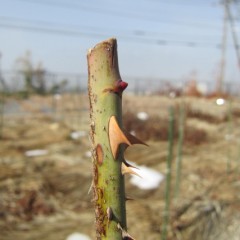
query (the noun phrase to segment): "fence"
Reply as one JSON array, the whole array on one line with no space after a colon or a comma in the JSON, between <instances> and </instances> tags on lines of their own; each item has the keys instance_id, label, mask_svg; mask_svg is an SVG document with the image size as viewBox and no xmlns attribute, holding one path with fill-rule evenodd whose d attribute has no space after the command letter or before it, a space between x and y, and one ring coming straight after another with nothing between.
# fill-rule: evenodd
<instances>
[{"instance_id":1,"label":"fence","mask_svg":"<svg viewBox=\"0 0 240 240\"><path fill-rule=\"evenodd\" d=\"M37 90L44 92L51 93L57 93L76 92L74 93L86 92L87 88L87 75L85 74L56 73L52 72L42 72L42 74L36 73L31 75L31 83L28 83L26 74L22 72L10 71L4 71L2 75L0 83L0 91L4 90L11 93L22 92ZM215 90L216 82L214 79L210 81L202 80L176 79L136 77L123 76L124 81L128 82L129 84L127 92L137 94L168 94L172 92L183 92L190 86L194 85L203 94L209 94ZM240 94L240 84L236 82L225 81L223 88L223 91L229 94L239 96Z\"/></svg>"}]
</instances>

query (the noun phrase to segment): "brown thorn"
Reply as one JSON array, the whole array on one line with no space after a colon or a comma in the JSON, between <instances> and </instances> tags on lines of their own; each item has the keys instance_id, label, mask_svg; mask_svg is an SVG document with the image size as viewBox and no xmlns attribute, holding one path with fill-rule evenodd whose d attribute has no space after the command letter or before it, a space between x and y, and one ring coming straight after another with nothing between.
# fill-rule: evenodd
<instances>
[{"instance_id":1,"label":"brown thorn","mask_svg":"<svg viewBox=\"0 0 240 240\"><path fill-rule=\"evenodd\" d=\"M141 178L142 178L139 174L132 170L130 167L126 166L124 162L122 162L121 169L122 175L127 174L133 174L140 177Z\"/></svg>"},{"instance_id":2,"label":"brown thorn","mask_svg":"<svg viewBox=\"0 0 240 240\"><path fill-rule=\"evenodd\" d=\"M125 201L129 201L134 200L133 198L129 197L126 196L125 199Z\"/></svg>"},{"instance_id":3,"label":"brown thorn","mask_svg":"<svg viewBox=\"0 0 240 240\"><path fill-rule=\"evenodd\" d=\"M118 149L120 144L125 144L128 146L135 144L142 144L148 146L148 145L137 138L129 133L123 132L119 126L117 120L115 116L111 116L110 120L109 121L109 134L110 144L112 152L114 158L115 160L117 155Z\"/></svg>"},{"instance_id":4,"label":"brown thorn","mask_svg":"<svg viewBox=\"0 0 240 240\"><path fill-rule=\"evenodd\" d=\"M127 132L125 132L126 137L127 137L131 144L131 145L136 144L141 144L147 146L149 145L145 143L133 135Z\"/></svg>"},{"instance_id":5,"label":"brown thorn","mask_svg":"<svg viewBox=\"0 0 240 240\"><path fill-rule=\"evenodd\" d=\"M120 128L118 124L115 116L113 116L110 118L109 125L109 133L110 145L114 159L116 159L117 154L119 145L122 143L124 143L128 145L132 145L131 144L128 139L127 139L125 135Z\"/></svg>"},{"instance_id":6,"label":"brown thorn","mask_svg":"<svg viewBox=\"0 0 240 240\"><path fill-rule=\"evenodd\" d=\"M122 239L125 240L137 240L135 239L125 230L121 227L120 223L118 223L117 226L118 229L121 230L122 234Z\"/></svg>"},{"instance_id":7,"label":"brown thorn","mask_svg":"<svg viewBox=\"0 0 240 240\"><path fill-rule=\"evenodd\" d=\"M123 161L126 166L129 167L134 168L139 170L139 168L135 166L134 166L129 163L124 159Z\"/></svg>"}]
</instances>

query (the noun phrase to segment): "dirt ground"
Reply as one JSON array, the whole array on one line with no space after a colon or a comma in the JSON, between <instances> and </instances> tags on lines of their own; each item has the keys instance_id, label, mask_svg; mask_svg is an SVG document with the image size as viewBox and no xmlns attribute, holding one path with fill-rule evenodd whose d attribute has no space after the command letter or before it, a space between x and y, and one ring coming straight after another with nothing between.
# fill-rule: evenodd
<instances>
[{"instance_id":1,"label":"dirt ground","mask_svg":"<svg viewBox=\"0 0 240 240\"><path fill-rule=\"evenodd\" d=\"M94 220L94 212L91 200L92 196L88 193L91 183L91 175L92 169L88 131L89 127L88 104L88 99L86 95L63 95L65 96L45 97L33 96L27 100L20 100L16 98L6 98L2 135L0 143L0 240L56 240L66 240L67 236L74 232L80 232L88 235L91 239L95 239ZM141 96L125 95L124 100L124 113L126 128L135 132L137 136L144 138L149 146L135 146L128 149L125 157L139 165L144 165L165 174L168 144L167 139L168 109L172 105L175 109L175 127L174 156L172 164L172 190L175 185L179 108L184 103L186 116L185 121L185 138L182 157L182 173L179 197L175 197L172 191L168 239L188 240L230 240L239 239L240 233L239 225L240 215L240 101L235 99L219 107L216 103L216 99L192 98L171 98L156 96ZM127 202L127 212L129 233L138 240L156 240L161 238L161 227L163 220L165 181L155 190L144 190L132 185L127 176L126 181L126 193L136 200ZM140 111L148 114L149 118L143 122L135 117ZM42 156L31 156L30 150L43 149ZM77 136L71 135L74 131L78 131Z\"/></svg>"}]
</instances>

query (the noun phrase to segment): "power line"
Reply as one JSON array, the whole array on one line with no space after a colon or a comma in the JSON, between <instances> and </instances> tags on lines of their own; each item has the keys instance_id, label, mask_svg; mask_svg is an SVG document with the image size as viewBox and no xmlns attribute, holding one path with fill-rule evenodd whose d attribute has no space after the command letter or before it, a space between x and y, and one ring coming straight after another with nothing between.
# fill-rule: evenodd
<instances>
[{"instance_id":1,"label":"power line","mask_svg":"<svg viewBox=\"0 0 240 240\"><path fill-rule=\"evenodd\" d=\"M62 28L63 27L68 29L71 28L87 29L88 31L90 30L95 32L95 33L100 31L102 33L107 30L108 31L116 31L116 28L111 28L105 29L107 28L101 28L93 26L86 25L66 24L58 22L52 22L40 20L26 19L11 17L4 16L0 16L0 21L6 21L15 24L23 23L33 25L38 25L36 26L43 25L48 27L51 26L58 28ZM122 29L117 28L117 32L122 34L122 32L136 36L145 37L145 36L161 34L162 35L167 35L170 33L162 33L154 31L148 31L135 29L127 31ZM217 36L216 34L211 35L207 34L206 35L200 34L198 35L202 37L206 37ZM189 35L193 36L192 35L184 32L184 36ZM196 36L196 34L193 35ZM176 37L176 35L173 36Z\"/></svg>"},{"instance_id":2,"label":"power line","mask_svg":"<svg viewBox=\"0 0 240 240\"><path fill-rule=\"evenodd\" d=\"M55 1L41 0L43 1L33 0L12 0L15 1L25 2L29 3L38 4L45 6L52 6L60 8L69 9L79 11L79 10L83 11L93 12L99 14L105 15L107 14L111 16L124 18L137 19L143 21L158 22L162 24L174 24L180 26L192 27L196 28L196 27L212 29L219 29L220 26L201 23L200 22L192 23L188 21L176 20L169 19L168 21L162 19L156 18L152 16L151 17L144 15L143 15L136 13L129 13L121 11L117 11L114 9L98 8L94 6L88 7L90 6L76 4L76 3L63 2Z\"/></svg>"},{"instance_id":3,"label":"power line","mask_svg":"<svg viewBox=\"0 0 240 240\"><path fill-rule=\"evenodd\" d=\"M5 16L0 16L1 23L3 21L7 21L9 24L9 22L14 24L25 23L25 24L38 25L36 26L43 25L48 27L52 27L61 28L63 27L67 29L72 28L77 28L90 30L95 32L98 31L104 32L102 31L106 29L101 29L96 27L83 25L67 24L62 23L58 22L52 22L40 20L27 19L7 17Z\"/></svg>"},{"instance_id":4,"label":"power line","mask_svg":"<svg viewBox=\"0 0 240 240\"><path fill-rule=\"evenodd\" d=\"M91 38L104 38L111 37L107 34L97 33L84 32L81 32L76 30L62 29L56 29L52 28L31 26L12 24L8 24L0 23L0 27L2 28L20 30L24 31L37 32L50 34L54 34L63 35L67 37L72 36L76 37ZM200 47L213 47L218 48L222 45L219 44L207 42L186 41L170 40L166 39L140 38L128 36L123 36L119 35L118 37L124 40L131 41L136 42L134 43L150 44L163 45L165 46L170 45L195 48Z\"/></svg>"},{"instance_id":5,"label":"power line","mask_svg":"<svg viewBox=\"0 0 240 240\"><path fill-rule=\"evenodd\" d=\"M206 4L202 1L197 1L199 2L194 1L194 2L190 0L191 1L175 1L177 2L171 1L163 1L155 0L151 0L150 1L154 2L156 2L167 5L175 5L179 6L180 5L186 7L186 6L193 7L191 6L196 7L203 6L200 4L204 3L202 4ZM209 6L209 4L213 6L216 4L213 2L208 1L207 3ZM148 3L149 1L149 0L146 0Z\"/></svg>"},{"instance_id":6,"label":"power line","mask_svg":"<svg viewBox=\"0 0 240 240\"><path fill-rule=\"evenodd\" d=\"M65 29L57 29L42 27L27 26L22 25L8 24L0 23L0 27L5 28L22 30L27 31L39 32L53 34L58 34L67 36L78 36L82 37L86 36L91 37L102 37L103 35L104 34L90 33L82 33L82 32Z\"/></svg>"}]
</instances>

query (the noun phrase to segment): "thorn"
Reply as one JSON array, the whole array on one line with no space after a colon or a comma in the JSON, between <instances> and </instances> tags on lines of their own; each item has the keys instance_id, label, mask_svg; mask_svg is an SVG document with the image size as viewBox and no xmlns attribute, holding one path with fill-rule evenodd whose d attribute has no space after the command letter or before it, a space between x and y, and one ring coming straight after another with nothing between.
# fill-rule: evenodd
<instances>
[{"instance_id":1,"label":"thorn","mask_svg":"<svg viewBox=\"0 0 240 240\"><path fill-rule=\"evenodd\" d=\"M121 96L123 91L127 88L128 84L128 83L125 82L120 79L121 80L117 80L114 85L114 87L110 88L103 89L105 90L102 92L111 92L117 94Z\"/></svg>"},{"instance_id":2,"label":"thorn","mask_svg":"<svg viewBox=\"0 0 240 240\"><path fill-rule=\"evenodd\" d=\"M93 188L93 181L92 181L88 191L88 196Z\"/></svg>"},{"instance_id":3,"label":"thorn","mask_svg":"<svg viewBox=\"0 0 240 240\"><path fill-rule=\"evenodd\" d=\"M110 206L109 208L108 206L107 211L107 221L108 219L107 223L108 227L110 222L113 218L113 212Z\"/></svg>"},{"instance_id":4,"label":"thorn","mask_svg":"<svg viewBox=\"0 0 240 240\"><path fill-rule=\"evenodd\" d=\"M139 174L132 170L130 167L126 166L124 162L123 162L121 166L121 169L122 175L127 174L133 174L140 177L141 178L142 178Z\"/></svg>"},{"instance_id":5,"label":"thorn","mask_svg":"<svg viewBox=\"0 0 240 240\"><path fill-rule=\"evenodd\" d=\"M116 159L117 154L118 150L120 144L125 144L128 146L135 144L141 144L148 145L146 144L129 133L126 133L121 130L118 124L117 120L115 116L111 116L110 120L109 121L109 136L112 153L115 159Z\"/></svg>"},{"instance_id":6,"label":"thorn","mask_svg":"<svg viewBox=\"0 0 240 240\"><path fill-rule=\"evenodd\" d=\"M126 196L125 199L125 201L129 201L134 200L133 198L129 197Z\"/></svg>"},{"instance_id":7,"label":"thorn","mask_svg":"<svg viewBox=\"0 0 240 240\"><path fill-rule=\"evenodd\" d=\"M122 143L124 143L128 145L132 144L128 140L125 135L120 128L118 124L115 116L113 116L110 118L109 125L109 133L110 145L114 159L116 159L117 154L119 146Z\"/></svg>"},{"instance_id":8,"label":"thorn","mask_svg":"<svg viewBox=\"0 0 240 240\"><path fill-rule=\"evenodd\" d=\"M118 229L121 230L122 234L122 239L125 240L137 240L135 239L125 230L121 227L120 223L118 223L117 226Z\"/></svg>"},{"instance_id":9,"label":"thorn","mask_svg":"<svg viewBox=\"0 0 240 240\"><path fill-rule=\"evenodd\" d=\"M150 146L139 139L137 138L133 135L127 132L125 134L128 139L131 143L131 145L136 144L141 144L146 146Z\"/></svg>"},{"instance_id":10,"label":"thorn","mask_svg":"<svg viewBox=\"0 0 240 240\"><path fill-rule=\"evenodd\" d=\"M107 217L109 221L113 219L113 212L110 206L109 208L108 206L107 211Z\"/></svg>"},{"instance_id":11,"label":"thorn","mask_svg":"<svg viewBox=\"0 0 240 240\"><path fill-rule=\"evenodd\" d=\"M129 167L134 168L139 170L139 168L135 166L134 166L129 163L124 159L123 161L126 166Z\"/></svg>"}]
</instances>

